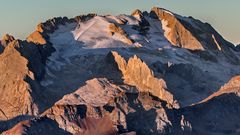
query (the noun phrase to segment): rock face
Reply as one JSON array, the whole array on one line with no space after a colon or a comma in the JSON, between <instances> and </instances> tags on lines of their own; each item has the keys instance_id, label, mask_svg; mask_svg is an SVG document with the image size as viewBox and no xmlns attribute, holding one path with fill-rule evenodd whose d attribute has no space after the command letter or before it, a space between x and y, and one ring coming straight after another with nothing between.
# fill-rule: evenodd
<instances>
[{"instance_id":1,"label":"rock face","mask_svg":"<svg viewBox=\"0 0 240 135\"><path fill-rule=\"evenodd\" d=\"M58 122L60 127L65 130L74 134L98 133L103 135L108 134L115 134L118 132L125 132L129 130L133 130L139 133L150 133L147 129L153 125L154 120L159 124L155 129L154 127L155 132L168 132L165 126L171 124L166 115L164 107L166 107L164 102L161 102L160 100L149 95L148 92L142 92L138 94L134 92L124 90L119 87L112 84L103 78L95 79L86 82L86 85L79 89L73 93L65 96L55 104L55 106L45 112L43 115ZM141 116L141 115L145 116L144 119L149 120L144 125L140 126L136 126L135 122L131 121L131 119L135 119L138 115Z\"/></svg>"},{"instance_id":2,"label":"rock face","mask_svg":"<svg viewBox=\"0 0 240 135\"><path fill-rule=\"evenodd\" d=\"M221 95L228 94L232 93L238 95L239 97L240 93L240 76L235 76L237 77L233 77L228 83L221 87L219 91L216 92L207 98L202 101L203 102L205 102L215 97L217 97Z\"/></svg>"},{"instance_id":3,"label":"rock face","mask_svg":"<svg viewBox=\"0 0 240 135\"><path fill-rule=\"evenodd\" d=\"M43 45L47 43L47 42L44 38L39 31L36 31L33 33L28 37L27 38L28 43L29 42L34 42L32 43Z\"/></svg>"},{"instance_id":4,"label":"rock face","mask_svg":"<svg viewBox=\"0 0 240 135\"><path fill-rule=\"evenodd\" d=\"M21 115L29 114L30 115L35 114L38 112L36 104L33 103L31 88L28 83L31 83L32 80L34 80L34 76L32 72L30 71L28 67L28 63L27 59L21 56L20 52L16 51L21 47L18 41L14 41L8 45L5 49L3 54L0 57L1 62L0 66L1 70L0 69L1 79L2 81L0 85L1 91L1 104L0 106L1 110L0 119L3 120L7 120L15 117Z\"/></svg>"},{"instance_id":5,"label":"rock face","mask_svg":"<svg viewBox=\"0 0 240 135\"><path fill-rule=\"evenodd\" d=\"M9 35L1 41L2 52L0 56L0 133L8 135L23 134L50 134L103 135L186 135L210 135L214 134L223 135L229 134L234 135L239 135L240 128L239 124L240 102L239 94L240 54L239 48L228 42L209 25L191 17L184 17L161 8L154 8L149 12L136 10L130 15L120 15L116 16L108 15L103 16L94 14L81 15L71 19L64 17L53 18L39 24L34 32L23 41L15 39Z\"/></svg>"},{"instance_id":6,"label":"rock face","mask_svg":"<svg viewBox=\"0 0 240 135\"><path fill-rule=\"evenodd\" d=\"M42 106L41 102L44 94L41 93L40 86L38 81L42 76L44 72L44 55L42 55L40 49L37 45L28 43L26 41L14 40L5 48L3 53L0 56L1 63L0 64L1 83L0 86L1 93L0 98L2 104L0 106L0 120L10 120L16 117L21 116L34 116L38 115L41 110Z\"/></svg>"},{"instance_id":7,"label":"rock face","mask_svg":"<svg viewBox=\"0 0 240 135\"><path fill-rule=\"evenodd\" d=\"M12 36L7 34L3 36L1 41L1 45L5 47L11 42L16 39Z\"/></svg>"},{"instance_id":8,"label":"rock face","mask_svg":"<svg viewBox=\"0 0 240 135\"><path fill-rule=\"evenodd\" d=\"M138 10L133 11L131 15L133 16L139 20L139 24L141 27L145 27L150 26L149 22L148 22L141 11L137 9Z\"/></svg>"},{"instance_id":9,"label":"rock face","mask_svg":"<svg viewBox=\"0 0 240 135\"><path fill-rule=\"evenodd\" d=\"M166 10L158 8L153 8L150 15L158 17L162 22L162 26L165 32L164 33L165 37L169 40L170 43L176 46L193 50L204 50L204 48L202 44L194 37L190 31L186 29L184 25L174 16L174 14Z\"/></svg>"},{"instance_id":10,"label":"rock face","mask_svg":"<svg viewBox=\"0 0 240 135\"><path fill-rule=\"evenodd\" d=\"M199 50L212 49L221 51L225 50L225 51L229 50L229 47L233 47L233 44L230 43L223 39L223 37L218 33L207 23L202 23L202 22L191 17L183 17L179 15L173 13L167 10L160 8L154 7L151 12L151 16L159 18L162 22L162 26L165 31L165 36L173 45L185 48L192 50Z\"/></svg>"},{"instance_id":11,"label":"rock face","mask_svg":"<svg viewBox=\"0 0 240 135\"><path fill-rule=\"evenodd\" d=\"M239 76L235 76L237 77L234 77L225 85L217 92L213 94L198 104L181 109L182 112L185 117L185 120L187 120L191 123L192 129L192 133L195 134L213 134L217 132L217 133L222 135L225 134L239 134L240 125L235 123L240 123L239 114L240 109L239 102L240 101L239 94Z\"/></svg>"},{"instance_id":12,"label":"rock face","mask_svg":"<svg viewBox=\"0 0 240 135\"><path fill-rule=\"evenodd\" d=\"M108 33L112 36L119 36L119 38L123 40L123 42L129 45L132 45L134 43L130 40L132 39L129 39L126 33L123 29L112 23L112 24L109 25L110 33Z\"/></svg>"},{"instance_id":13,"label":"rock face","mask_svg":"<svg viewBox=\"0 0 240 135\"><path fill-rule=\"evenodd\" d=\"M96 79L96 78L92 80L86 82L86 86L85 86L74 92L74 94L66 95L59 101L55 104L61 105L70 104L79 105L84 103L81 102L86 102L90 105L95 106L102 106L106 104L111 100L112 100L120 94L122 90L119 87L112 84L108 82L109 81L105 78L101 79ZM78 97L80 97L80 99L75 99ZM89 94L90 93L92 94Z\"/></svg>"},{"instance_id":14,"label":"rock face","mask_svg":"<svg viewBox=\"0 0 240 135\"><path fill-rule=\"evenodd\" d=\"M57 29L59 25L63 24L74 21L72 20L70 20L66 17L61 18L63 17L58 17L56 18L50 19L45 22L46 23L41 23L37 25L36 31L40 32L41 33L45 32L46 33L50 33Z\"/></svg>"},{"instance_id":15,"label":"rock face","mask_svg":"<svg viewBox=\"0 0 240 135\"><path fill-rule=\"evenodd\" d=\"M167 89L165 81L161 79L155 78L153 73L146 64L147 63L141 62L143 61L136 56L136 55L128 60L128 62L127 62L116 52L111 52L111 54L113 58L117 64L120 71L122 72L124 81L126 84L137 87L140 91L141 92L148 92L157 97L167 102L170 106L174 107L178 107L178 105L174 99L172 94L167 91L166 89Z\"/></svg>"}]
</instances>

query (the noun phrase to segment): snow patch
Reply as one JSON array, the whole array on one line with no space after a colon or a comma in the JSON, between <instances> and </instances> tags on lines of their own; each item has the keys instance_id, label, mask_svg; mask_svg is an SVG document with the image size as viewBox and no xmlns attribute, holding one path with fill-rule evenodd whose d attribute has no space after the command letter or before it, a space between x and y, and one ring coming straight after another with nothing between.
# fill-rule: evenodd
<instances>
[{"instance_id":1,"label":"snow patch","mask_svg":"<svg viewBox=\"0 0 240 135\"><path fill-rule=\"evenodd\" d=\"M76 29L73 31L72 32L76 41L80 41L84 43L84 44L83 48L87 49L102 48L112 48L127 47L127 45L122 42L123 40L121 37L121 36L114 35L114 36L109 35L110 31L109 28L110 22L108 22L106 18L99 16L97 16L87 22L80 23L80 28Z\"/></svg>"},{"instance_id":2,"label":"snow patch","mask_svg":"<svg viewBox=\"0 0 240 135\"><path fill-rule=\"evenodd\" d=\"M221 47L217 41L214 35L212 33L212 38L214 41L219 51L223 50L221 48Z\"/></svg>"},{"instance_id":3,"label":"snow patch","mask_svg":"<svg viewBox=\"0 0 240 135\"><path fill-rule=\"evenodd\" d=\"M146 18L148 21L150 25L150 28L149 29L147 38L145 38L145 39L151 48L155 48L155 49L167 47L170 48L172 48L172 46L170 42L168 40L164 35L165 33L163 28L162 27L162 22L157 19L147 18Z\"/></svg>"},{"instance_id":4,"label":"snow patch","mask_svg":"<svg viewBox=\"0 0 240 135\"><path fill-rule=\"evenodd\" d=\"M173 16L174 16L172 12L168 11L169 10L162 9L164 12L169 14Z\"/></svg>"}]
</instances>

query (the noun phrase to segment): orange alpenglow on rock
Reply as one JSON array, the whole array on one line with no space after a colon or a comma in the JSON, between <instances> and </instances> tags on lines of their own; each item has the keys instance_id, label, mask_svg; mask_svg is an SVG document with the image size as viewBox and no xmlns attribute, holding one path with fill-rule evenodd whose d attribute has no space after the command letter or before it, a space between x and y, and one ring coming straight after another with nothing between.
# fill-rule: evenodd
<instances>
[{"instance_id":1,"label":"orange alpenglow on rock","mask_svg":"<svg viewBox=\"0 0 240 135\"><path fill-rule=\"evenodd\" d=\"M155 78L153 73L146 64L145 62L144 62L135 55L128 60L128 62L126 62L124 58L120 56L117 52L113 51L109 54L109 55L113 57L118 66L119 70L122 72L124 81L127 84L134 86L136 86L140 92L149 92L153 95L157 97L162 100L166 101L169 105L175 108L178 108L179 106L176 100L175 101L173 95L169 92L167 90L166 84L164 80Z\"/></svg>"},{"instance_id":2,"label":"orange alpenglow on rock","mask_svg":"<svg viewBox=\"0 0 240 135\"><path fill-rule=\"evenodd\" d=\"M132 45L133 44L132 40L128 37L125 31L120 27L113 23L112 22L109 26L110 31L109 35L114 36L115 35L120 37L120 40L121 38L123 42L129 45Z\"/></svg>"},{"instance_id":3,"label":"orange alpenglow on rock","mask_svg":"<svg viewBox=\"0 0 240 135\"><path fill-rule=\"evenodd\" d=\"M230 81L220 88L220 90L214 93L202 101L198 103L203 103L208 101L214 98L215 97L217 97L224 94L228 94L233 93L239 96L240 96L240 76L237 76L233 77Z\"/></svg>"},{"instance_id":4,"label":"orange alpenglow on rock","mask_svg":"<svg viewBox=\"0 0 240 135\"><path fill-rule=\"evenodd\" d=\"M6 34L2 37L1 44L1 45L5 47L11 42L15 40L16 39L12 36L8 34Z\"/></svg>"},{"instance_id":5,"label":"orange alpenglow on rock","mask_svg":"<svg viewBox=\"0 0 240 135\"><path fill-rule=\"evenodd\" d=\"M191 32L184 27L180 21L176 18L174 14L169 11L166 10L161 8L154 7L151 11L152 16L156 16L158 18L162 21L162 26L164 31L165 29L165 36L171 43L172 44L179 47L186 48L192 50L204 50L204 48L202 44L193 36Z\"/></svg>"},{"instance_id":6,"label":"orange alpenglow on rock","mask_svg":"<svg viewBox=\"0 0 240 135\"><path fill-rule=\"evenodd\" d=\"M36 31L34 32L27 37L27 41L30 42L34 42L32 43L43 45L47 43L47 42L39 31Z\"/></svg>"},{"instance_id":7,"label":"orange alpenglow on rock","mask_svg":"<svg viewBox=\"0 0 240 135\"><path fill-rule=\"evenodd\" d=\"M240 111L240 46L236 46L226 40L209 24L193 18L181 16L161 8L153 8L151 12L136 10L130 15L121 14L116 16L112 15L103 16L94 14L82 15L69 19L65 17L58 17L39 24L34 32L23 41L14 39L11 35L5 35L0 46L0 134L7 135L46 135L66 135L71 134L90 135L94 134L101 135L132 135L141 134L145 135L174 134L199 134L203 135L216 134L226 134L239 135ZM214 130L205 130L209 128ZM231 78L233 79L226 83Z\"/></svg>"},{"instance_id":8,"label":"orange alpenglow on rock","mask_svg":"<svg viewBox=\"0 0 240 135\"><path fill-rule=\"evenodd\" d=\"M33 73L29 70L28 65L28 60L24 57L21 54L17 49L21 48L19 41L15 40L8 45L0 56L0 62L1 60L0 67L0 71L1 77L0 75L0 80L4 80L0 83L0 97L1 101L0 108L1 108L0 113L0 120L6 120L11 119L20 115L24 115L27 114L32 115L36 114L38 110L36 106L33 102L31 89L28 83L25 79L25 78L29 78L34 79L34 77ZM8 104L11 103L11 105Z\"/></svg>"}]
</instances>

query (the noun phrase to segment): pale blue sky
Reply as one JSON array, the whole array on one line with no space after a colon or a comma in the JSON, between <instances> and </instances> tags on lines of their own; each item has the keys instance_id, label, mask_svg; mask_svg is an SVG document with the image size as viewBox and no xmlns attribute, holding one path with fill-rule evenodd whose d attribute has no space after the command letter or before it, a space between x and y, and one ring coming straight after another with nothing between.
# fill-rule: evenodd
<instances>
[{"instance_id":1,"label":"pale blue sky","mask_svg":"<svg viewBox=\"0 0 240 135\"><path fill-rule=\"evenodd\" d=\"M18 38L24 39L28 34L35 30L37 24L46 20L53 17L62 16L73 17L82 14L93 12L100 14L112 14L116 15L121 13L130 14L133 10L137 8L148 11L154 6L162 7L168 9L181 15L188 16L192 16L205 22L209 22L215 28L228 40L234 43L240 43L240 0L0 0L0 36L5 33L11 34Z\"/></svg>"}]
</instances>

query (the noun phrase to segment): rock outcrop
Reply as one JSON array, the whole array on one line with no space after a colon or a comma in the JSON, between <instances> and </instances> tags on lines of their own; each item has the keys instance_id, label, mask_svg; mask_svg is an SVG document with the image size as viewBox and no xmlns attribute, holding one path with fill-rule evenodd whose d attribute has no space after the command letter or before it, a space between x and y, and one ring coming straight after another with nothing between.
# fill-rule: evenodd
<instances>
[{"instance_id":1,"label":"rock outcrop","mask_svg":"<svg viewBox=\"0 0 240 135\"><path fill-rule=\"evenodd\" d=\"M11 42L15 40L16 39L12 36L8 34L7 34L3 35L3 36L1 40L1 45L5 47Z\"/></svg>"},{"instance_id":2,"label":"rock outcrop","mask_svg":"<svg viewBox=\"0 0 240 135\"><path fill-rule=\"evenodd\" d=\"M28 61L25 57L21 56L21 53L17 50L22 47L19 41L15 40L8 45L0 56L0 62L1 60L0 67L0 71L1 77L0 75L1 80L0 87L1 92L0 97L0 103L1 101L0 108L1 112L0 113L0 120L7 120L16 117L20 115L35 115L38 113L38 109L36 103L35 105L34 100L31 95L35 93L33 92L32 94L32 89L29 83L33 83L34 78L34 74L29 70L28 65Z\"/></svg>"},{"instance_id":3,"label":"rock outcrop","mask_svg":"<svg viewBox=\"0 0 240 135\"><path fill-rule=\"evenodd\" d=\"M72 134L87 135L91 134L106 135L134 135L138 134L149 135L172 135L193 134L199 135L218 134L222 135L226 134L239 135L240 123L239 115L240 111L239 84L240 64L239 47L234 46L223 38L208 24L190 17L184 17L160 8L153 8L150 13L136 10L130 15L120 15L116 16L108 15L104 16L93 14L83 15L70 19L63 17L54 18L38 25L35 31L23 41L15 39L9 35L1 41L3 51L0 55L0 133L5 135L26 134ZM229 80L231 81L224 85Z\"/></svg>"},{"instance_id":4,"label":"rock outcrop","mask_svg":"<svg viewBox=\"0 0 240 135\"><path fill-rule=\"evenodd\" d=\"M114 36L117 38L122 39L122 41L128 45L132 45L133 43L133 42L128 36L124 30L120 27L113 23L112 22L109 26L110 33L109 34L109 35Z\"/></svg>"},{"instance_id":5,"label":"rock outcrop","mask_svg":"<svg viewBox=\"0 0 240 135\"><path fill-rule=\"evenodd\" d=\"M162 27L165 32L164 33L165 37L167 38L170 43L176 46L189 49L192 50L204 50L204 46L194 37L190 31L186 29L182 23L175 17L173 13L164 9L158 8L153 8L150 14L153 18L157 18L156 17L160 19L162 23Z\"/></svg>"},{"instance_id":6,"label":"rock outcrop","mask_svg":"<svg viewBox=\"0 0 240 135\"><path fill-rule=\"evenodd\" d=\"M168 132L168 126L172 124L168 119L166 109L166 103L155 97L151 96L146 92L142 92L138 93L124 90L103 78L95 79L86 82L86 85L80 88L75 92L65 96L60 100L51 108L42 114L43 117L47 117L57 122L61 128L71 133L76 134L98 133L102 135L109 134L123 133L132 130L138 133L149 133L151 132L147 129L155 124L153 121L157 121L157 126L153 130L158 133L163 132ZM141 115L143 115L146 122L142 125L138 125L137 122L131 121ZM143 120L139 119L138 121L140 122Z\"/></svg>"},{"instance_id":7,"label":"rock outcrop","mask_svg":"<svg viewBox=\"0 0 240 135\"><path fill-rule=\"evenodd\" d=\"M89 13L91 14L77 16L73 19L76 20L78 22L84 22L89 20L98 15L94 13Z\"/></svg>"},{"instance_id":8,"label":"rock outcrop","mask_svg":"<svg viewBox=\"0 0 240 135\"><path fill-rule=\"evenodd\" d=\"M237 77L234 77L225 85L217 92L213 94L206 99L199 103L185 108L180 109L180 112L185 116L184 118L190 123L191 123L192 130L192 134L212 134L216 133L221 134L231 134L236 135L240 133L239 128L240 130L240 125L235 123L240 123L239 114L240 108L239 101L240 103L239 90L239 76L235 76Z\"/></svg>"},{"instance_id":9,"label":"rock outcrop","mask_svg":"<svg viewBox=\"0 0 240 135\"><path fill-rule=\"evenodd\" d=\"M1 74L0 78L2 81L0 85L1 94L0 96L0 100L2 103L0 106L0 120L9 120L18 116L34 116L38 115L41 110L43 103L41 103L44 93L41 93L40 86L38 80L41 80L45 71L44 66L45 59L45 55L40 51L44 51L43 47L24 41L18 40L14 40L5 48L3 53L0 56L1 63L0 64L0 74Z\"/></svg>"},{"instance_id":10,"label":"rock outcrop","mask_svg":"<svg viewBox=\"0 0 240 135\"><path fill-rule=\"evenodd\" d=\"M112 58L117 65L120 71L122 72L124 81L126 84L134 86L141 92L148 92L162 100L166 101L170 106L177 108L178 106L177 102L174 99L173 95L165 89L167 89L167 87L164 80L155 78L153 72L144 62L135 55L126 62L124 58L120 56L117 52L111 52L109 55L109 57L114 57Z\"/></svg>"},{"instance_id":11,"label":"rock outcrop","mask_svg":"<svg viewBox=\"0 0 240 135\"><path fill-rule=\"evenodd\" d=\"M154 7L150 13L153 18L158 18L161 20L163 29L165 30L165 37L174 45L179 47L186 48L192 50L209 50L209 49L221 51L229 51L229 48L234 48L234 45L225 40L220 34L216 32L212 26L207 23L202 23L202 22L191 17L183 17L179 15L173 13L167 10L160 8Z\"/></svg>"},{"instance_id":12,"label":"rock outcrop","mask_svg":"<svg viewBox=\"0 0 240 135\"><path fill-rule=\"evenodd\" d=\"M133 16L139 20L139 25L142 27L146 27L150 26L149 22L147 21L142 12L138 9L134 11L133 11L131 15Z\"/></svg>"},{"instance_id":13,"label":"rock outcrop","mask_svg":"<svg viewBox=\"0 0 240 135\"><path fill-rule=\"evenodd\" d=\"M34 32L27 37L27 41L29 42L33 42L33 43L42 45L47 44L46 38L45 40L44 38L39 31L36 31Z\"/></svg>"},{"instance_id":14,"label":"rock outcrop","mask_svg":"<svg viewBox=\"0 0 240 135\"><path fill-rule=\"evenodd\" d=\"M232 93L237 95L240 96L240 76L236 76L234 77L226 84L220 88L220 90L214 93L207 98L200 102L201 103L209 101L209 100L224 94L230 94Z\"/></svg>"},{"instance_id":15,"label":"rock outcrop","mask_svg":"<svg viewBox=\"0 0 240 135\"><path fill-rule=\"evenodd\" d=\"M46 33L51 33L55 31L57 28L58 30L58 26L62 24L62 25L68 23L72 22L73 20L66 18L68 17L62 17L64 18L60 17L55 18L51 19L50 19L45 22L46 23L41 23L37 25L36 31L40 32L41 33L45 32Z\"/></svg>"}]
</instances>

